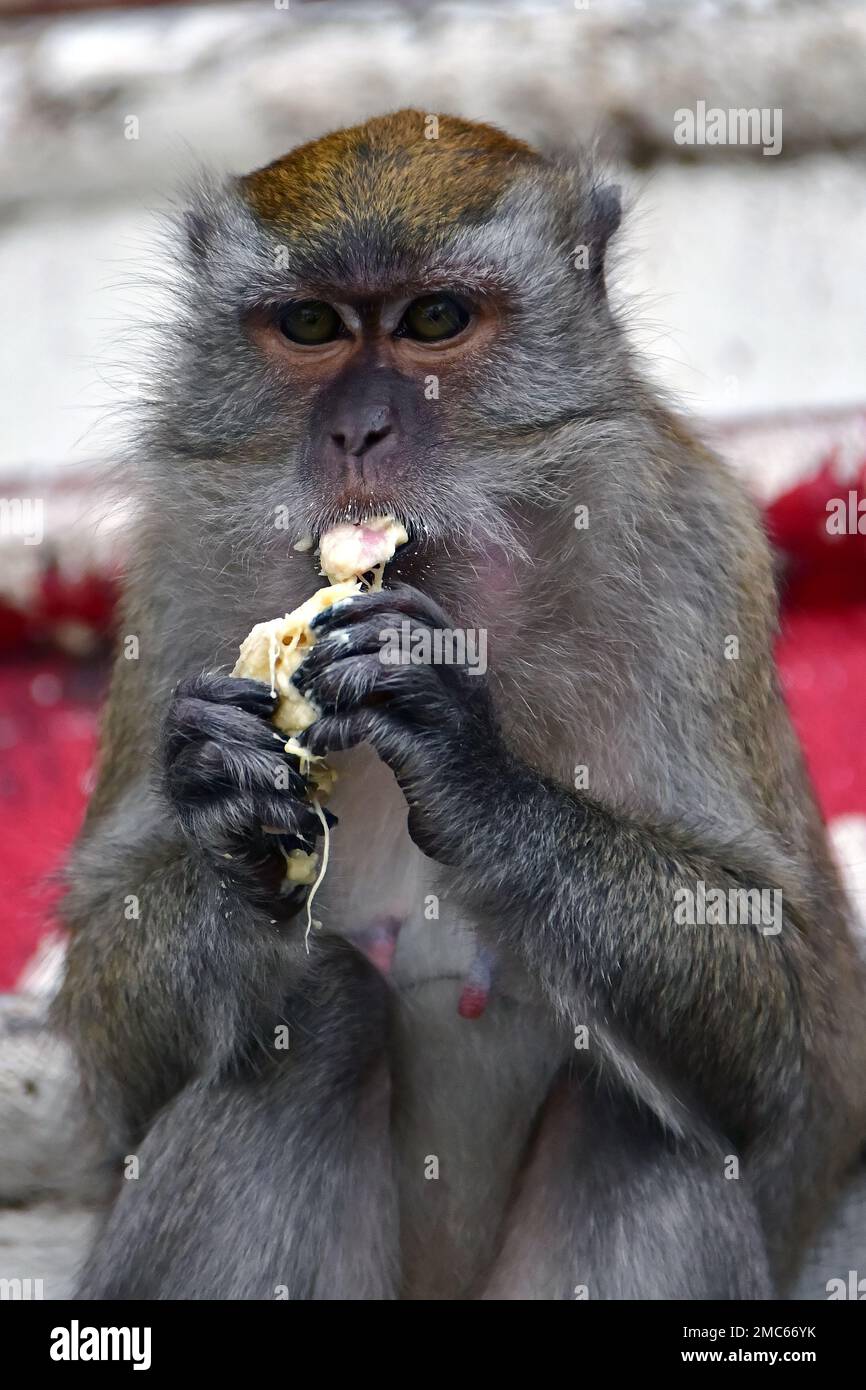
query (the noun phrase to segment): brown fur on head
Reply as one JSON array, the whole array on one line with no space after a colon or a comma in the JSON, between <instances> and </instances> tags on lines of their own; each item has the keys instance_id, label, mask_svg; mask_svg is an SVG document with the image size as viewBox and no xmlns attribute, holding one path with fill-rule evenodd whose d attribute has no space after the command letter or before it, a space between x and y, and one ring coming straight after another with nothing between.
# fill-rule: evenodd
<instances>
[{"instance_id":1,"label":"brown fur on head","mask_svg":"<svg viewBox=\"0 0 866 1390\"><path fill-rule=\"evenodd\" d=\"M293 238L337 235L341 229L356 227L363 220L391 227L393 235L423 244L435 238L444 226L480 220L492 207L521 167L540 163L540 157L529 146L488 125L446 116L430 118L420 111L407 109L310 141L239 181L242 193L259 216Z\"/></svg>"}]
</instances>

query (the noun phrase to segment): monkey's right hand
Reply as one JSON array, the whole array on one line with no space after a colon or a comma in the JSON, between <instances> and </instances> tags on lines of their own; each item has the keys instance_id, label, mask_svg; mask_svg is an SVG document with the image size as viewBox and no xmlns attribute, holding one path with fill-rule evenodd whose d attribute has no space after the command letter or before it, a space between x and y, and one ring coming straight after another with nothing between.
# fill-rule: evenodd
<instances>
[{"instance_id":1,"label":"monkey's right hand","mask_svg":"<svg viewBox=\"0 0 866 1390\"><path fill-rule=\"evenodd\" d=\"M269 722L278 701L266 684L248 679L206 673L181 681L173 693L162 732L163 785L183 831L203 853L222 879L231 881L245 896L281 916L296 912L306 892L301 885L286 893L284 849L312 850L322 826L306 795L308 787L296 764L284 751L285 738ZM325 811L331 825L336 819Z\"/></svg>"}]
</instances>

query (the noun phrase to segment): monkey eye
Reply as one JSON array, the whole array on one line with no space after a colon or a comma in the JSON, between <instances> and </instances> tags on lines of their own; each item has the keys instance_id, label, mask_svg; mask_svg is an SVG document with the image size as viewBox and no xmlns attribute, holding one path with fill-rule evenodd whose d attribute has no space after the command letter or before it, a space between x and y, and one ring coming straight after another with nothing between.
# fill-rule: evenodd
<instances>
[{"instance_id":1,"label":"monkey eye","mask_svg":"<svg viewBox=\"0 0 866 1390\"><path fill-rule=\"evenodd\" d=\"M290 340L299 344L312 346L327 343L341 336L344 326L341 318L334 308L324 301L309 300L295 302L282 311L278 321L281 332Z\"/></svg>"},{"instance_id":2,"label":"monkey eye","mask_svg":"<svg viewBox=\"0 0 866 1390\"><path fill-rule=\"evenodd\" d=\"M429 294L416 299L408 306L397 329L397 335L424 342L441 341L455 336L465 328L471 318L467 307L453 296L445 294Z\"/></svg>"}]
</instances>

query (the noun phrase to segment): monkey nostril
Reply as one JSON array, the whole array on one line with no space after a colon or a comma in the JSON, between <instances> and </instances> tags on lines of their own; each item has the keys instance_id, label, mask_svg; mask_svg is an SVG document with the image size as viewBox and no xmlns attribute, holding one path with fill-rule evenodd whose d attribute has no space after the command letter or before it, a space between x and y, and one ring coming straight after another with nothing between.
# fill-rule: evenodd
<instances>
[{"instance_id":1,"label":"monkey nostril","mask_svg":"<svg viewBox=\"0 0 866 1390\"><path fill-rule=\"evenodd\" d=\"M365 435L360 448L354 452L360 455L366 452L391 433L391 425L386 425L379 429L370 431Z\"/></svg>"},{"instance_id":2,"label":"monkey nostril","mask_svg":"<svg viewBox=\"0 0 866 1390\"><path fill-rule=\"evenodd\" d=\"M358 432L331 432L331 439L335 446L342 452L355 457L361 457L392 432L391 424L387 424L378 429L369 430L362 434Z\"/></svg>"}]
</instances>

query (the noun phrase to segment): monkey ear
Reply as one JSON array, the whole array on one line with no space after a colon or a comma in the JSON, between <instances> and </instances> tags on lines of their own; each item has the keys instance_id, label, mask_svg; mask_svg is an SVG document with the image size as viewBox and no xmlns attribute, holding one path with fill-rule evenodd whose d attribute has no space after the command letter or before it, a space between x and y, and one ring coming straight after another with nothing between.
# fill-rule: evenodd
<instances>
[{"instance_id":1,"label":"monkey ear","mask_svg":"<svg viewBox=\"0 0 866 1390\"><path fill-rule=\"evenodd\" d=\"M603 281L604 264L608 241L620 225L622 214L621 186L616 184L608 183L594 186L591 193L590 224L591 262L594 276Z\"/></svg>"}]
</instances>

